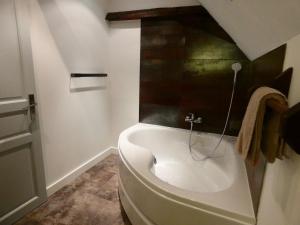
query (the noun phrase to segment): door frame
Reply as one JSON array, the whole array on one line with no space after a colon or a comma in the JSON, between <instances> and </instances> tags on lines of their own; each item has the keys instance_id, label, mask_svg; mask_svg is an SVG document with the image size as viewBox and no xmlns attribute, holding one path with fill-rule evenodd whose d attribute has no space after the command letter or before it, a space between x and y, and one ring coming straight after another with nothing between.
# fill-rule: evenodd
<instances>
[{"instance_id":1,"label":"door frame","mask_svg":"<svg viewBox=\"0 0 300 225\"><path fill-rule=\"evenodd\" d=\"M34 149L31 156L34 168L33 169L34 175L36 178L34 183L36 191L36 196L18 207L1 218L0 224L11 224L15 222L23 216L37 207L47 200L46 186L45 177L43 157L42 150L42 146L39 125L39 118L38 107L36 107L35 112L35 119L32 123L31 129L32 139L32 149ZM32 93L36 97L33 61L31 44L30 29L30 0L13 0L15 8L16 23L18 35L21 64L22 69L24 86L25 90L24 91L27 96Z\"/></svg>"}]
</instances>

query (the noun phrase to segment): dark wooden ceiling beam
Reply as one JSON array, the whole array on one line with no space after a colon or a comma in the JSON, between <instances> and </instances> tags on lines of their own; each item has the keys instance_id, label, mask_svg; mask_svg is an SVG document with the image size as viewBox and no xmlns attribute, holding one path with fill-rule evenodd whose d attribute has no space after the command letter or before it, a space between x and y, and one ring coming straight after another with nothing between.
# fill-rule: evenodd
<instances>
[{"instance_id":1,"label":"dark wooden ceiling beam","mask_svg":"<svg viewBox=\"0 0 300 225\"><path fill-rule=\"evenodd\" d=\"M201 6L188 6L186 7L182 7L164 8L160 8L141 10L117 12L108 13L106 16L106 20L111 21L133 20L137 20L145 18L169 17L178 16L188 15L195 14L205 16L209 16L208 12Z\"/></svg>"}]
</instances>

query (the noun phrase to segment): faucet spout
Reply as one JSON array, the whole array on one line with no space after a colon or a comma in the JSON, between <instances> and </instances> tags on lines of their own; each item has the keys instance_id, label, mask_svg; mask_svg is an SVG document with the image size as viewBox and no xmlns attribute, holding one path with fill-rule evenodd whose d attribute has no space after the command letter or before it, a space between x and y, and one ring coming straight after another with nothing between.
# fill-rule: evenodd
<instances>
[{"instance_id":1,"label":"faucet spout","mask_svg":"<svg viewBox=\"0 0 300 225\"><path fill-rule=\"evenodd\" d=\"M200 117L195 118L195 117L194 113L189 113L185 118L185 122L194 123L198 124L202 123L202 118Z\"/></svg>"}]
</instances>

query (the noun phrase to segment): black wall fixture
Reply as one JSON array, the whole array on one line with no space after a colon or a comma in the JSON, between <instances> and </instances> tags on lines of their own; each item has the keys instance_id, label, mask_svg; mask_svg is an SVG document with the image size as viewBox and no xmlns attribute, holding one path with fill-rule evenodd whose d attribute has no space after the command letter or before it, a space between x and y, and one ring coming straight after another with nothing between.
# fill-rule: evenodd
<instances>
[{"instance_id":1,"label":"black wall fixture","mask_svg":"<svg viewBox=\"0 0 300 225\"><path fill-rule=\"evenodd\" d=\"M148 18L167 18L177 16L191 15L196 14L196 15L203 14L209 15L207 11L201 6L186 6L184 7L177 7L157 8L140 10L126 11L108 13L106 16L106 20L111 21L119 21L136 20Z\"/></svg>"},{"instance_id":2,"label":"black wall fixture","mask_svg":"<svg viewBox=\"0 0 300 225\"><path fill-rule=\"evenodd\" d=\"M97 74L91 73L71 73L71 77L74 78L90 77L105 77L109 76L106 74L95 73Z\"/></svg>"}]
</instances>

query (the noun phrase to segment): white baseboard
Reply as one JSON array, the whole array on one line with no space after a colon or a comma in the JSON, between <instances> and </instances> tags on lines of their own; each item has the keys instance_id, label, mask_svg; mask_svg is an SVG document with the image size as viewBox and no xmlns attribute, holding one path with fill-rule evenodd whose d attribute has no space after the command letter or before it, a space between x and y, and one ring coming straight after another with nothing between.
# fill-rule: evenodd
<instances>
[{"instance_id":1,"label":"white baseboard","mask_svg":"<svg viewBox=\"0 0 300 225\"><path fill-rule=\"evenodd\" d=\"M113 152L113 154L118 154L118 148L114 146L112 146L110 147Z\"/></svg>"},{"instance_id":2,"label":"white baseboard","mask_svg":"<svg viewBox=\"0 0 300 225\"><path fill-rule=\"evenodd\" d=\"M113 147L108 148L84 163L53 183L46 187L48 197L60 189L74 180L83 173L104 159L111 154L117 154L117 148Z\"/></svg>"}]
</instances>

